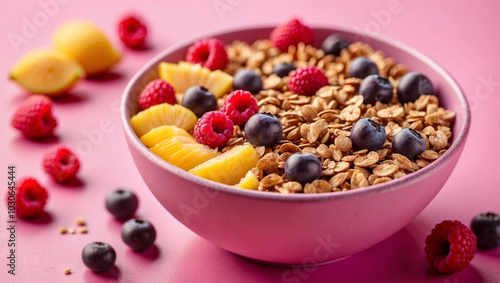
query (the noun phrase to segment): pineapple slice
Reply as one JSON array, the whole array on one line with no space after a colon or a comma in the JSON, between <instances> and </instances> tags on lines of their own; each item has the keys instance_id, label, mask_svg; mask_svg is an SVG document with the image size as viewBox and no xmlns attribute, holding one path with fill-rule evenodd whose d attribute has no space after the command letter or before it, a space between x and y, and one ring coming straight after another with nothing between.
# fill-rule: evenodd
<instances>
[{"instance_id":1,"label":"pineapple slice","mask_svg":"<svg viewBox=\"0 0 500 283\"><path fill-rule=\"evenodd\" d=\"M139 138L140 137L157 127L164 125L173 125L185 130L189 131L193 129L198 120L195 114L190 110L178 104L173 105L166 103L155 105L138 113L132 117L130 121L133 129Z\"/></svg>"},{"instance_id":2,"label":"pineapple slice","mask_svg":"<svg viewBox=\"0 0 500 283\"><path fill-rule=\"evenodd\" d=\"M174 136L157 144L153 147L150 150L164 160L180 168L187 171L202 163L219 155L220 154L217 149L213 149L206 145L200 144L195 141L191 141L189 137L183 136Z\"/></svg>"},{"instance_id":3,"label":"pineapple slice","mask_svg":"<svg viewBox=\"0 0 500 283\"><path fill-rule=\"evenodd\" d=\"M193 168L189 172L200 177L229 185L235 185L240 181L251 168L255 167L259 158L257 153L252 145L247 144L234 147L228 151Z\"/></svg>"},{"instance_id":4,"label":"pineapple slice","mask_svg":"<svg viewBox=\"0 0 500 283\"><path fill-rule=\"evenodd\" d=\"M181 61L177 64L165 62L161 62L159 65L159 77L172 84L177 93L184 93L190 86L204 86L218 98L222 97L224 94L228 93L232 86L233 78L232 76L220 70L211 71L207 68L203 67L200 65Z\"/></svg>"},{"instance_id":5,"label":"pineapple slice","mask_svg":"<svg viewBox=\"0 0 500 283\"><path fill-rule=\"evenodd\" d=\"M162 141L172 137L177 136L187 137L190 138L185 141L192 140L193 143L195 141L194 137L186 131L182 129L175 126L165 125L154 128L140 138L141 142L145 144L149 149Z\"/></svg>"},{"instance_id":6,"label":"pineapple slice","mask_svg":"<svg viewBox=\"0 0 500 283\"><path fill-rule=\"evenodd\" d=\"M257 190L259 186L259 181L256 175L250 170L249 170L246 175L242 178L238 184L236 184L236 187L242 188L244 189Z\"/></svg>"}]
</instances>

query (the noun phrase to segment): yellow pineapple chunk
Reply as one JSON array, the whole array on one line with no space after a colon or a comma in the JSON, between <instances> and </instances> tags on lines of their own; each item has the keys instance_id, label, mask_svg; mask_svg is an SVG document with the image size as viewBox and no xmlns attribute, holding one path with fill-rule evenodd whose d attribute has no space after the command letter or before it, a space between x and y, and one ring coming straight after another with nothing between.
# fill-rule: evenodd
<instances>
[{"instance_id":1,"label":"yellow pineapple chunk","mask_svg":"<svg viewBox=\"0 0 500 283\"><path fill-rule=\"evenodd\" d=\"M235 146L226 152L195 167L188 171L191 173L200 177L229 185L235 185L241 180L250 169L256 166L259 157L253 146L249 144Z\"/></svg>"},{"instance_id":2,"label":"yellow pineapple chunk","mask_svg":"<svg viewBox=\"0 0 500 283\"><path fill-rule=\"evenodd\" d=\"M193 136L186 131L178 127L169 125L165 125L154 128L140 138L141 142L145 144L149 149L164 140L171 138L175 136L180 136L187 137L194 142L196 141Z\"/></svg>"},{"instance_id":3,"label":"yellow pineapple chunk","mask_svg":"<svg viewBox=\"0 0 500 283\"><path fill-rule=\"evenodd\" d=\"M250 170L249 170L246 175L242 178L238 184L236 184L236 187L242 188L244 189L257 190L259 186L259 181L256 175Z\"/></svg>"},{"instance_id":4,"label":"yellow pineapple chunk","mask_svg":"<svg viewBox=\"0 0 500 283\"><path fill-rule=\"evenodd\" d=\"M130 121L133 129L139 138L140 137L157 127L165 125L173 125L185 130L189 131L193 129L198 119L192 111L178 104L173 105L166 103L156 105L152 106L138 113L132 117Z\"/></svg>"}]
</instances>

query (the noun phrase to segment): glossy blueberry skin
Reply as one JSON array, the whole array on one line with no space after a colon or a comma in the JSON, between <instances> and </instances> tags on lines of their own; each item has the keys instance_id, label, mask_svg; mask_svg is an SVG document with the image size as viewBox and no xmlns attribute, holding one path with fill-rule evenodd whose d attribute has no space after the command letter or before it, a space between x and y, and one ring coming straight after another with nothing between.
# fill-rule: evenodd
<instances>
[{"instance_id":1,"label":"glossy blueberry skin","mask_svg":"<svg viewBox=\"0 0 500 283\"><path fill-rule=\"evenodd\" d=\"M119 189L111 192L106 196L105 203L107 210L116 218L120 220L124 220L128 219L132 217L136 211L138 207L139 201L136 195L131 191L123 189Z\"/></svg>"},{"instance_id":2,"label":"glossy blueberry skin","mask_svg":"<svg viewBox=\"0 0 500 283\"><path fill-rule=\"evenodd\" d=\"M149 222L145 220L139 219L131 219L123 224L121 231L121 236L123 241L131 248L136 252L140 252L144 251L153 245L155 241L156 237L156 231L153 225Z\"/></svg>"},{"instance_id":3,"label":"glossy blueberry skin","mask_svg":"<svg viewBox=\"0 0 500 283\"><path fill-rule=\"evenodd\" d=\"M388 103L391 101L393 94L393 87L388 79L377 74L373 74L368 76L364 78L360 86L359 90L359 94L363 96L364 100L363 101L364 104L370 104L374 105L376 101L380 101L382 103Z\"/></svg>"},{"instance_id":4,"label":"glossy blueberry skin","mask_svg":"<svg viewBox=\"0 0 500 283\"><path fill-rule=\"evenodd\" d=\"M405 128L395 134L392 141L392 149L393 153L398 153L403 155L413 161L421 154L426 150L426 144L424 138L415 130L411 128Z\"/></svg>"},{"instance_id":5,"label":"glossy blueberry skin","mask_svg":"<svg viewBox=\"0 0 500 283\"><path fill-rule=\"evenodd\" d=\"M349 68L349 76L351 77L355 77L363 79L368 76L374 74L379 74L379 70L377 66L373 61L368 58L364 57L358 57L353 60L352 60L351 64Z\"/></svg>"},{"instance_id":6,"label":"glossy blueberry skin","mask_svg":"<svg viewBox=\"0 0 500 283\"><path fill-rule=\"evenodd\" d=\"M88 268L94 272L99 273L107 271L111 269L114 265L116 258L116 253L112 246L106 243L100 242L92 242L85 246L82 252L82 261Z\"/></svg>"},{"instance_id":7,"label":"glossy blueberry skin","mask_svg":"<svg viewBox=\"0 0 500 283\"><path fill-rule=\"evenodd\" d=\"M310 183L320 178L322 171L322 167L320 162L316 156L310 153L293 153L287 160L285 164L285 174L287 179L291 181L296 181L303 185Z\"/></svg>"},{"instance_id":8,"label":"glossy blueberry skin","mask_svg":"<svg viewBox=\"0 0 500 283\"><path fill-rule=\"evenodd\" d=\"M420 73L416 72L411 72L404 75L401 79L398 84L397 90L397 94L398 98L401 103L413 102L419 98L423 94L433 94L434 90L433 86L431 82L427 77Z\"/></svg>"},{"instance_id":9,"label":"glossy blueberry skin","mask_svg":"<svg viewBox=\"0 0 500 283\"><path fill-rule=\"evenodd\" d=\"M257 113L250 118L245 125L244 130L246 139L254 146L261 146L270 147L277 143L281 138L283 134L283 128L281 123L277 117L269 113Z\"/></svg>"},{"instance_id":10,"label":"glossy blueberry skin","mask_svg":"<svg viewBox=\"0 0 500 283\"><path fill-rule=\"evenodd\" d=\"M384 144L386 139L386 135L385 128L380 124L368 118L361 118L355 123L351 129L350 134L350 138L355 149L358 150L367 149L370 151L376 151L382 148Z\"/></svg>"},{"instance_id":11,"label":"glossy blueberry skin","mask_svg":"<svg viewBox=\"0 0 500 283\"><path fill-rule=\"evenodd\" d=\"M324 39L323 43L322 41L321 49L326 53L324 54L328 54L336 56L340 56L341 51L349 46L349 44L343 36L339 34L333 34Z\"/></svg>"},{"instance_id":12,"label":"glossy blueberry skin","mask_svg":"<svg viewBox=\"0 0 500 283\"><path fill-rule=\"evenodd\" d=\"M470 225L471 229L477 237L477 245L478 249L485 250L492 250L498 248L500 245L500 215L493 212L488 212L476 215L472 220Z\"/></svg>"},{"instance_id":13,"label":"glossy blueberry skin","mask_svg":"<svg viewBox=\"0 0 500 283\"><path fill-rule=\"evenodd\" d=\"M273 73L282 78L289 75L290 72L296 69L294 65L291 63L279 63L275 65L274 65L272 70L272 74Z\"/></svg>"},{"instance_id":14,"label":"glossy blueberry skin","mask_svg":"<svg viewBox=\"0 0 500 283\"><path fill-rule=\"evenodd\" d=\"M181 105L189 109L199 118L203 116L207 112L216 110L217 105L217 101L214 95L210 92L205 87L201 86L193 86L188 88L184 94L181 103Z\"/></svg>"},{"instance_id":15,"label":"glossy blueberry skin","mask_svg":"<svg viewBox=\"0 0 500 283\"><path fill-rule=\"evenodd\" d=\"M248 91L253 94L257 93L263 89L263 83L261 78L258 74L253 71L246 69L242 69L235 74L233 78L233 89L236 90L242 89Z\"/></svg>"}]
</instances>

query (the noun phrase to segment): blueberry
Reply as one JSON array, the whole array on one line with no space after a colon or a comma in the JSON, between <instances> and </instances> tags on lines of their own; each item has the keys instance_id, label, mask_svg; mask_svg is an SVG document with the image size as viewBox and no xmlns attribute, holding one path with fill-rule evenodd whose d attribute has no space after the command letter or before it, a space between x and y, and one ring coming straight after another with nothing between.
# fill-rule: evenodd
<instances>
[{"instance_id":1,"label":"blueberry","mask_svg":"<svg viewBox=\"0 0 500 283\"><path fill-rule=\"evenodd\" d=\"M273 73L282 78L289 75L290 72L296 69L294 65L291 63L279 63L275 65L274 65L272 70L272 74Z\"/></svg>"},{"instance_id":2,"label":"blueberry","mask_svg":"<svg viewBox=\"0 0 500 283\"><path fill-rule=\"evenodd\" d=\"M374 105L377 100L383 103L387 103L391 101L393 94L393 87L388 79L377 74L373 74L368 76L364 78L360 86L359 90L359 94L363 96L364 100L363 101L364 104L370 104Z\"/></svg>"},{"instance_id":3,"label":"blueberry","mask_svg":"<svg viewBox=\"0 0 500 283\"><path fill-rule=\"evenodd\" d=\"M285 174L287 179L291 181L296 181L304 185L320 178L322 171L322 166L320 162L316 156L310 153L293 153L287 160L285 164Z\"/></svg>"},{"instance_id":4,"label":"blueberry","mask_svg":"<svg viewBox=\"0 0 500 283\"><path fill-rule=\"evenodd\" d=\"M500 246L500 215L492 212L488 212L486 213L482 213L474 217L471 222L471 229L477 237L477 245L478 249L486 250L490 250L495 249Z\"/></svg>"},{"instance_id":5,"label":"blueberry","mask_svg":"<svg viewBox=\"0 0 500 283\"><path fill-rule=\"evenodd\" d=\"M411 72L404 75L399 82L397 89L398 100L402 103L413 102L419 98L423 94L433 94L434 90L433 86L431 82L427 77L420 73L416 72Z\"/></svg>"},{"instance_id":6,"label":"blueberry","mask_svg":"<svg viewBox=\"0 0 500 283\"><path fill-rule=\"evenodd\" d=\"M205 113L207 112L216 110L217 105L217 101L214 95L210 92L205 87L201 86L193 86L188 88L184 94L182 98L181 105L189 109L199 118Z\"/></svg>"},{"instance_id":7,"label":"blueberry","mask_svg":"<svg viewBox=\"0 0 500 283\"><path fill-rule=\"evenodd\" d=\"M256 73L253 71L246 69L242 69L235 74L233 78L233 89L236 90L240 89L248 91L253 94L255 94L259 92L259 91L263 89L263 85L261 77Z\"/></svg>"},{"instance_id":8,"label":"blueberry","mask_svg":"<svg viewBox=\"0 0 500 283\"><path fill-rule=\"evenodd\" d=\"M281 139L283 132L283 128L281 123L277 117L269 113L258 113L251 116L245 125L244 130L246 139L254 146L263 146L270 147L277 143Z\"/></svg>"},{"instance_id":9,"label":"blueberry","mask_svg":"<svg viewBox=\"0 0 500 283\"><path fill-rule=\"evenodd\" d=\"M386 139L386 135L385 128L380 124L368 118L360 118L352 127L350 133L350 138L353 144L354 148L358 150L367 149L370 151L375 151L380 149L384 144Z\"/></svg>"},{"instance_id":10,"label":"blueberry","mask_svg":"<svg viewBox=\"0 0 500 283\"><path fill-rule=\"evenodd\" d=\"M116 258L116 253L112 246L106 243L100 242L93 242L86 245L82 251L82 258L83 262L88 268L97 273L104 272L110 270L114 265Z\"/></svg>"},{"instance_id":11,"label":"blueberry","mask_svg":"<svg viewBox=\"0 0 500 283\"><path fill-rule=\"evenodd\" d=\"M349 76L351 77L355 77L363 79L368 76L374 74L379 74L379 70L376 64L371 60L365 57L357 57L356 59L352 60L351 64L349 68Z\"/></svg>"},{"instance_id":12,"label":"blueberry","mask_svg":"<svg viewBox=\"0 0 500 283\"><path fill-rule=\"evenodd\" d=\"M397 153L401 154L405 156L411 160L415 160L418 156L426 150L426 143L423 137L415 130L411 128L406 128L396 133L392 140L392 149L393 153Z\"/></svg>"},{"instance_id":13,"label":"blueberry","mask_svg":"<svg viewBox=\"0 0 500 283\"><path fill-rule=\"evenodd\" d=\"M130 247L135 251L139 252L144 251L153 245L156 238L156 231L153 225L149 222L145 220L139 219L131 219L124 223L121 230L121 236L123 241Z\"/></svg>"},{"instance_id":14,"label":"blueberry","mask_svg":"<svg viewBox=\"0 0 500 283\"><path fill-rule=\"evenodd\" d=\"M321 48L325 53L326 54L330 54L335 56L339 56L342 50L348 47L350 45L349 44L343 36L339 34L333 34L329 36L322 42Z\"/></svg>"},{"instance_id":15,"label":"blueberry","mask_svg":"<svg viewBox=\"0 0 500 283\"><path fill-rule=\"evenodd\" d=\"M139 202L137 196L131 191L123 189L119 189L111 192L106 196L105 204L108 211L116 218L120 220L125 220L131 218L137 210Z\"/></svg>"}]
</instances>

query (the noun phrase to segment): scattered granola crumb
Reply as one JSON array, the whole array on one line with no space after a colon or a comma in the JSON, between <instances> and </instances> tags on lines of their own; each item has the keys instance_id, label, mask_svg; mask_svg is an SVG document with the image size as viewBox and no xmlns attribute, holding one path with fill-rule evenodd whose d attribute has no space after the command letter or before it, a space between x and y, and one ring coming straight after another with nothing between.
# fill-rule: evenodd
<instances>
[{"instance_id":1,"label":"scattered granola crumb","mask_svg":"<svg viewBox=\"0 0 500 283\"><path fill-rule=\"evenodd\" d=\"M80 226L84 226L86 223L84 219L82 218L84 217L77 217L76 220L77 225Z\"/></svg>"},{"instance_id":2,"label":"scattered granola crumb","mask_svg":"<svg viewBox=\"0 0 500 283\"><path fill-rule=\"evenodd\" d=\"M65 268L64 271L65 274L71 274L71 268Z\"/></svg>"},{"instance_id":3,"label":"scattered granola crumb","mask_svg":"<svg viewBox=\"0 0 500 283\"><path fill-rule=\"evenodd\" d=\"M88 229L85 227L78 227L78 232L84 234L88 232Z\"/></svg>"},{"instance_id":4,"label":"scattered granola crumb","mask_svg":"<svg viewBox=\"0 0 500 283\"><path fill-rule=\"evenodd\" d=\"M67 228L62 226L62 227L59 228L59 233L62 234L66 234L68 232Z\"/></svg>"},{"instance_id":5,"label":"scattered granola crumb","mask_svg":"<svg viewBox=\"0 0 500 283\"><path fill-rule=\"evenodd\" d=\"M75 233L75 228L71 227L68 227L67 230L68 233L73 234Z\"/></svg>"}]
</instances>

